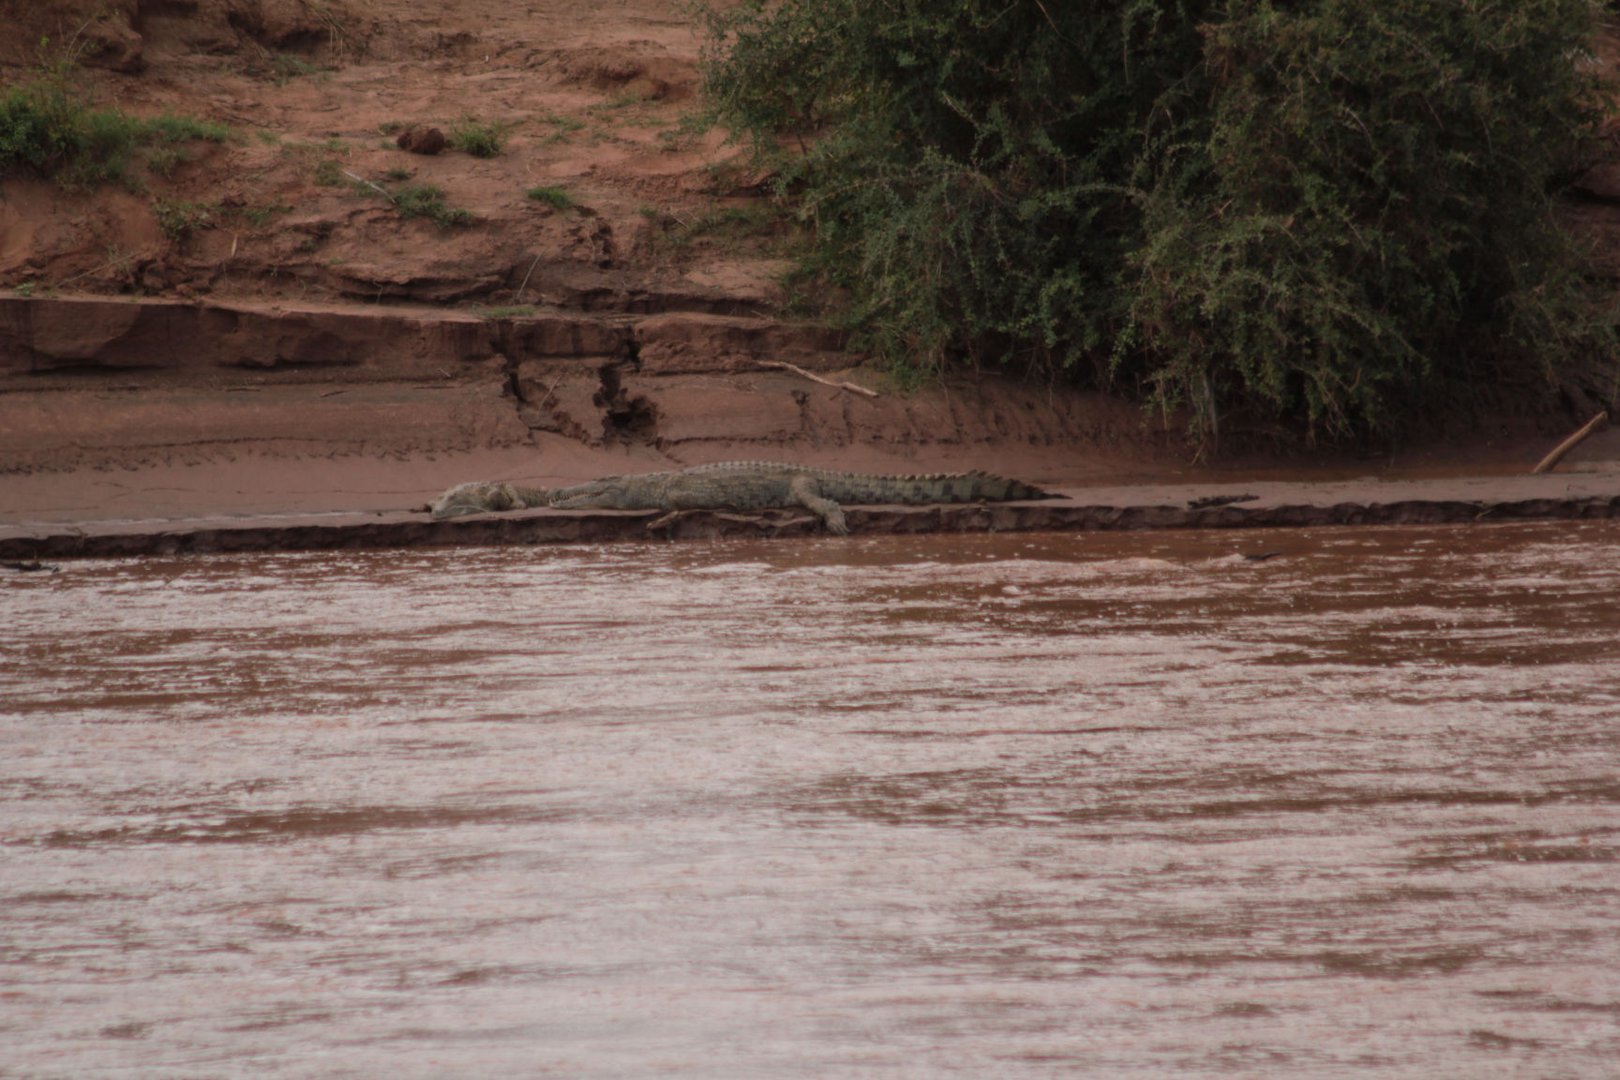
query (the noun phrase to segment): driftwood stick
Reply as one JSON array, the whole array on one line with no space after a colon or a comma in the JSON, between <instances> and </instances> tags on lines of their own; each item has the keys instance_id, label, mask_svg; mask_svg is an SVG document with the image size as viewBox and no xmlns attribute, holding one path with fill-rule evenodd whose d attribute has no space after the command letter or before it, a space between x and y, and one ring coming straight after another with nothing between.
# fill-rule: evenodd
<instances>
[{"instance_id":1,"label":"driftwood stick","mask_svg":"<svg viewBox=\"0 0 1620 1080\"><path fill-rule=\"evenodd\" d=\"M525 290L531 276L539 261L542 253L537 253L519 287L513 295L513 303L520 303L522 295Z\"/></svg>"},{"instance_id":2,"label":"driftwood stick","mask_svg":"<svg viewBox=\"0 0 1620 1080\"><path fill-rule=\"evenodd\" d=\"M356 182L368 186L382 195L392 203L396 201L395 196L379 185L371 181L365 179L347 170L342 170L344 175L350 178Z\"/></svg>"},{"instance_id":3,"label":"driftwood stick","mask_svg":"<svg viewBox=\"0 0 1620 1080\"><path fill-rule=\"evenodd\" d=\"M560 374L551 384L547 389L546 393L539 401L535 403L535 408L541 408L550 402L554 395L557 387L560 383L562 377Z\"/></svg>"},{"instance_id":4,"label":"driftwood stick","mask_svg":"<svg viewBox=\"0 0 1620 1080\"><path fill-rule=\"evenodd\" d=\"M785 370L814 382L831 387L849 391L873 398L880 396L878 392L850 382L828 380L790 363L779 361L758 361L759 366L769 368Z\"/></svg>"},{"instance_id":5,"label":"driftwood stick","mask_svg":"<svg viewBox=\"0 0 1620 1080\"><path fill-rule=\"evenodd\" d=\"M1532 475L1546 473L1556 466L1571 450L1603 426L1609 418L1608 412L1604 410L1596 415L1577 431L1563 441L1542 459L1531 471Z\"/></svg>"}]
</instances>

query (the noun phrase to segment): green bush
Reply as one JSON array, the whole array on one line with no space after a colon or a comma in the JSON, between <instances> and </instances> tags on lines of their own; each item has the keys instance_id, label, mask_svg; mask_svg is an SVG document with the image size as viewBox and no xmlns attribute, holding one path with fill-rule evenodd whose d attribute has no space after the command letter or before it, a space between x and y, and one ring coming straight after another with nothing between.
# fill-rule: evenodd
<instances>
[{"instance_id":1,"label":"green bush","mask_svg":"<svg viewBox=\"0 0 1620 1080\"><path fill-rule=\"evenodd\" d=\"M153 163L164 175L186 157L176 149L179 143L201 140L220 142L229 136L229 128L215 123L167 114L152 118L135 117L116 109L90 109L69 90L67 68L48 73L34 82L8 88L0 98L0 174L23 168L58 178L67 187L86 188L110 182L138 185L133 168L141 148L155 146Z\"/></svg>"},{"instance_id":2,"label":"green bush","mask_svg":"<svg viewBox=\"0 0 1620 1080\"><path fill-rule=\"evenodd\" d=\"M851 316L871 347L918 367L991 362L1073 374L1185 410L1194 436L1214 436L1221 426L1332 436L1398 431L1423 392L1463 385L1598 387L1580 356L1612 357L1611 329L1597 318L1572 245L1553 224L1550 196L1594 129L1601 95L1579 60L1595 26L1588 0L1527 0L1508 6L1410 0L1077 0L1066 4L968 0L781 0L708 13L707 87L722 116L774 162L818 242L811 267L852 296Z\"/></svg>"},{"instance_id":3,"label":"green bush","mask_svg":"<svg viewBox=\"0 0 1620 1080\"><path fill-rule=\"evenodd\" d=\"M131 168L136 147L144 140L143 122L115 110L90 110L75 100L64 87L51 81L10 88L0 100L0 173L22 168L57 177L67 186L88 187L105 182L132 182Z\"/></svg>"}]
</instances>

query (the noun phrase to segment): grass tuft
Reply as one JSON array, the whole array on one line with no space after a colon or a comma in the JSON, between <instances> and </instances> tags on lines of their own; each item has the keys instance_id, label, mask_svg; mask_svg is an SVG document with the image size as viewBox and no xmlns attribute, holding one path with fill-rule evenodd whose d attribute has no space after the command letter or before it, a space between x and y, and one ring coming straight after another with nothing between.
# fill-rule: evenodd
<instances>
[{"instance_id":1,"label":"grass tuft","mask_svg":"<svg viewBox=\"0 0 1620 1080\"><path fill-rule=\"evenodd\" d=\"M496 123L479 121L469 116L465 116L452 124L449 137L449 146L480 158L490 158L500 154L504 146L506 135L505 127Z\"/></svg>"},{"instance_id":2,"label":"grass tuft","mask_svg":"<svg viewBox=\"0 0 1620 1080\"><path fill-rule=\"evenodd\" d=\"M339 162L334 159L324 159L316 165L314 176L316 184L327 187L346 187L351 185L351 181L344 175L343 170Z\"/></svg>"},{"instance_id":3,"label":"grass tuft","mask_svg":"<svg viewBox=\"0 0 1620 1080\"><path fill-rule=\"evenodd\" d=\"M526 194L529 199L544 203L559 211L565 211L577 205L576 200L565 190L559 187L537 186L527 190Z\"/></svg>"},{"instance_id":4,"label":"grass tuft","mask_svg":"<svg viewBox=\"0 0 1620 1080\"><path fill-rule=\"evenodd\" d=\"M198 229L213 227L216 208L210 205L183 201L173 201L159 198L153 202L153 213L162 232L172 241L181 242Z\"/></svg>"},{"instance_id":5,"label":"grass tuft","mask_svg":"<svg viewBox=\"0 0 1620 1080\"><path fill-rule=\"evenodd\" d=\"M548 112L538 118L552 127L552 131L543 141L548 144L565 141L573 134L581 130L586 126L584 122L576 118L564 116L556 113Z\"/></svg>"},{"instance_id":6,"label":"grass tuft","mask_svg":"<svg viewBox=\"0 0 1620 1080\"><path fill-rule=\"evenodd\" d=\"M204 141L222 143L230 138L231 130L228 126L208 120L166 112L144 122L144 134L148 140L173 144L191 141Z\"/></svg>"},{"instance_id":7,"label":"grass tuft","mask_svg":"<svg viewBox=\"0 0 1620 1080\"><path fill-rule=\"evenodd\" d=\"M273 81L279 86L285 86L296 78L315 76L323 78L330 74L330 69L315 63L295 54L287 53L278 53L273 56L271 64Z\"/></svg>"},{"instance_id":8,"label":"grass tuft","mask_svg":"<svg viewBox=\"0 0 1620 1080\"><path fill-rule=\"evenodd\" d=\"M444 201L444 190L433 184L418 184L404 186L393 193L394 204L402 218L425 217L444 229L471 224L475 219L471 212L463 208L450 207Z\"/></svg>"}]
</instances>

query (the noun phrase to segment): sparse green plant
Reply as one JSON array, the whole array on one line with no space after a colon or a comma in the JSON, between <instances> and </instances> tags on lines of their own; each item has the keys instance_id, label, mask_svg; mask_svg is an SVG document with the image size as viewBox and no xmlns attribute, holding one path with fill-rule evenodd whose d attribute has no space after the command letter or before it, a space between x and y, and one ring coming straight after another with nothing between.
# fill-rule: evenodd
<instances>
[{"instance_id":1,"label":"sparse green plant","mask_svg":"<svg viewBox=\"0 0 1620 1080\"><path fill-rule=\"evenodd\" d=\"M504 146L507 127L496 123L480 121L470 116L464 116L450 125L449 146L480 158L490 158L500 154Z\"/></svg>"},{"instance_id":2,"label":"sparse green plant","mask_svg":"<svg viewBox=\"0 0 1620 1080\"><path fill-rule=\"evenodd\" d=\"M576 201L564 188L548 186L537 186L528 189L526 193L528 198L532 200L542 202L558 211L565 211L572 208L576 205Z\"/></svg>"},{"instance_id":3,"label":"sparse green plant","mask_svg":"<svg viewBox=\"0 0 1620 1080\"><path fill-rule=\"evenodd\" d=\"M663 128L671 126L675 121L657 110L644 107L653 104L653 99L634 93L622 93L586 107L585 113L598 123L606 126L594 130L598 139L615 139L617 131L628 128Z\"/></svg>"},{"instance_id":4,"label":"sparse green plant","mask_svg":"<svg viewBox=\"0 0 1620 1080\"><path fill-rule=\"evenodd\" d=\"M625 90L614 95L606 100L589 106L587 111L592 113L619 110L647 103L650 99L645 93L629 90Z\"/></svg>"},{"instance_id":5,"label":"sparse green plant","mask_svg":"<svg viewBox=\"0 0 1620 1080\"><path fill-rule=\"evenodd\" d=\"M349 187L352 182L344 174L341 164L335 159L326 158L317 163L314 173L314 179L316 184L327 187Z\"/></svg>"},{"instance_id":6,"label":"sparse green plant","mask_svg":"<svg viewBox=\"0 0 1620 1080\"><path fill-rule=\"evenodd\" d=\"M296 54L288 53L278 53L273 55L271 62L272 77L278 86L284 86L296 78L312 76L325 77L330 73L328 69Z\"/></svg>"},{"instance_id":7,"label":"sparse green plant","mask_svg":"<svg viewBox=\"0 0 1620 1080\"><path fill-rule=\"evenodd\" d=\"M392 166L387 169L384 174L387 179L397 182L401 182L409 179L413 175L412 170L399 166Z\"/></svg>"},{"instance_id":8,"label":"sparse green plant","mask_svg":"<svg viewBox=\"0 0 1620 1080\"><path fill-rule=\"evenodd\" d=\"M638 110L638 111L621 114L615 121L615 128L638 128L656 131L656 137L666 142L670 142L677 137L673 132L677 122L655 111ZM670 139L664 139L667 134Z\"/></svg>"},{"instance_id":9,"label":"sparse green plant","mask_svg":"<svg viewBox=\"0 0 1620 1080\"><path fill-rule=\"evenodd\" d=\"M148 154L146 159L148 167L154 172L166 178L170 177L179 166L193 160L189 150L182 146L165 145L155 149Z\"/></svg>"},{"instance_id":10,"label":"sparse green plant","mask_svg":"<svg viewBox=\"0 0 1620 1080\"><path fill-rule=\"evenodd\" d=\"M182 201L175 201L159 198L152 203L153 214L161 231L173 242L182 242L197 229L213 227L216 208L205 204Z\"/></svg>"},{"instance_id":11,"label":"sparse green plant","mask_svg":"<svg viewBox=\"0 0 1620 1080\"><path fill-rule=\"evenodd\" d=\"M263 206L247 206L242 208L240 212L242 217L254 228L262 228L267 225L279 214L289 211L292 207L281 205L267 205Z\"/></svg>"},{"instance_id":12,"label":"sparse green plant","mask_svg":"<svg viewBox=\"0 0 1620 1080\"><path fill-rule=\"evenodd\" d=\"M470 224L475 219L469 210L462 208L452 208L445 203L443 189L431 184L416 184L403 187L392 193L394 205L402 218L426 217L443 229Z\"/></svg>"},{"instance_id":13,"label":"sparse green plant","mask_svg":"<svg viewBox=\"0 0 1620 1080\"><path fill-rule=\"evenodd\" d=\"M223 124L198 118L166 112L144 121L145 134L152 140L160 140L171 144L193 141L225 142L231 135L231 129Z\"/></svg>"},{"instance_id":14,"label":"sparse green plant","mask_svg":"<svg viewBox=\"0 0 1620 1080\"><path fill-rule=\"evenodd\" d=\"M586 127L585 122L578 119L551 112L547 112L539 118L542 122L551 125L552 130L543 141L548 144L566 141L572 134Z\"/></svg>"},{"instance_id":15,"label":"sparse green plant","mask_svg":"<svg viewBox=\"0 0 1620 1080\"><path fill-rule=\"evenodd\" d=\"M27 298L32 296L35 290L35 283L31 281L25 281L17 284L13 290L16 296Z\"/></svg>"},{"instance_id":16,"label":"sparse green plant","mask_svg":"<svg viewBox=\"0 0 1620 1080\"><path fill-rule=\"evenodd\" d=\"M260 142L269 145L277 145L281 140L281 136L279 133L265 129L256 129L255 134Z\"/></svg>"},{"instance_id":17,"label":"sparse green plant","mask_svg":"<svg viewBox=\"0 0 1620 1080\"><path fill-rule=\"evenodd\" d=\"M736 206L714 207L694 217L684 218L644 208L641 213L660 227L662 243L672 249L687 248L701 241L724 247L740 245L746 241L756 245L771 246L769 242L783 236L790 227L790 219L781 207L770 203L759 202Z\"/></svg>"},{"instance_id":18,"label":"sparse green plant","mask_svg":"<svg viewBox=\"0 0 1620 1080\"><path fill-rule=\"evenodd\" d=\"M717 121L716 113L711 108L684 113L674 125L658 133L658 138L665 147L672 150L690 146L714 127Z\"/></svg>"},{"instance_id":19,"label":"sparse green plant","mask_svg":"<svg viewBox=\"0 0 1620 1080\"><path fill-rule=\"evenodd\" d=\"M327 46L332 57L340 59L346 55L350 47L350 35L348 29L339 17L325 0L302 0L304 6L322 22L327 32Z\"/></svg>"},{"instance_id":20,"label":"sparse green plant","mask_svg":"<svg viewBox=\"0 0 1620 1080\"><path fill-rule=\"evenodd\" d=\"M135 266L135 259L133 254L113 244L106 249L106 259L101 268L102 273L115 279L127 281L133 277Z\"/></svg>"},{"instance_id":21,"label":"sparse green plant","mask_svg":"<svg viewBox=\"0 0 1620 1080\"><path fill-rule=\"evenodd\" d=\"M882 371L894 393L899 396L904 397L915 395L931 382L937 380L941 374L939 370L907 362L906 357L892 356L882 365Z\"/></svg>"},{"instance_id":22,"label":"sparse green plant","mask_svg":"<svg viewBox=\"0 0 1620 1080\"><path fill-rule=\"evenodd\" d=\"M494 320L512 318L520 318L534 315L537 309L532 305L514 305L512 306L497 306L486 309L482 314L486 320Z\"/></svg>"},{"instance_id":23,"label":"sparse green plant","mask_svg":"<svg viewBox=\"0 0 1620 1080\"><path fill-rule=\"evenodd\" d=\"M378 133L385 136L396 136L404 130L406 126L403 122L395 120L381 122L377 127Z\"/></svg>"},{"instance_id":24,"label":"sparse green plant","mask_svg":"<svg viewBox=\"0 0 1620 1080\"><path fill-rule=\"evenodd\" d=\"M710 107L683 112L676 127L684 134L695 136L705 134L712 130L718 122L718 116L715 108Z\"/></svg>"}]
</instances>

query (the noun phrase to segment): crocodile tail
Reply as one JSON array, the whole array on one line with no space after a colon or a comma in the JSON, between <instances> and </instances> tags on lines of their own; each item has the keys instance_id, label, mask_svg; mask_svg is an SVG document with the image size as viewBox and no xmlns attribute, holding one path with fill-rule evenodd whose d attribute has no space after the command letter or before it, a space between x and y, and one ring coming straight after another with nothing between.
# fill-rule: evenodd
<instances>
[{"instance_id":1,"label":"crocodile tail","mask_svg":"<svg viewBox=\"0 0 1620 1080\"><path fill-rule=\"evenodd\" d=\"M1053 498L1057 497L1034 486L1004 477L979 471L975 471L961 476L948 476L941 478L949 485L950 497L940 501L963 502L995 502Z\"/></svg>"},{"instance_id":2,"label":"crocodile tail","mask_svg":"<svg viewBox=\"0 0 1620 1080\"><path fill-rule=\"evenodd\" d=\"M860 504L900 503L905 504L960 503L1043 499L1059 497L1028 484L978 471L969 473L898 476L846 475L834 477L835 483L822 492L840 502Z\"/></svg>"},{"instance_id":3,"label":"crocodile tail","mask_svg":"<svg viewBox=\"0 0 1620 1080\"><path fill-rule=\"evenodd\" d=\"M974 481L978 493L974 498L964 501L1018 501L1055 499L1063 497L1038 487L1016 480L978 471L968 474Z\"/></svg>"}]
</instances>

